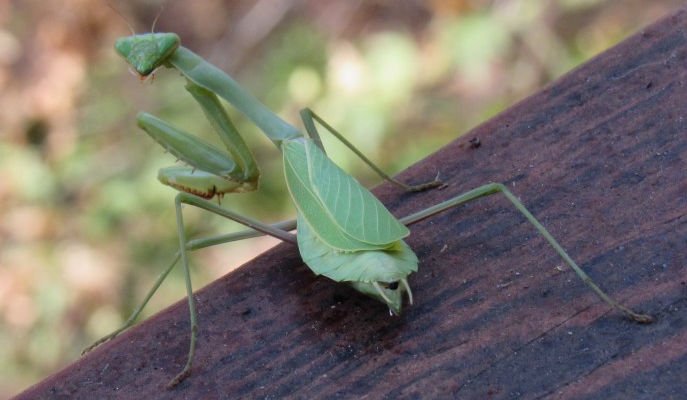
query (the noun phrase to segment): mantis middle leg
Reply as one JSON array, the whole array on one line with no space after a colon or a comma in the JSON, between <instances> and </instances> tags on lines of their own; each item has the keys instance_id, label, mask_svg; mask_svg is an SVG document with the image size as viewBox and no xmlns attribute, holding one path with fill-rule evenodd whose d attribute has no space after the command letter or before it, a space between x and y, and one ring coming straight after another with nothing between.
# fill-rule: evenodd
<instances>
[{"instance_id":1,"label":"mantis middle leg","mask_svg":"<svg viewBox=\"0 0 687 400\"><path fill-rule=\"evenodd\" d=\"M309 135L323 151L325 151L318 131L314 122L316 121L348 148L355 154L383 179L406 191L417 192L439 187L445 184L438 179L438 173L436 178L431 181L415 185L409 185L389 176L370 160L339 132L318 115L308 108L305 108L300 111L301 118L306 129Z\"/></svg>"},{"instance_id":2,"label":"mantis middle leg","mask_svg":"<svg viewBox=\"0 0 687 400\"><path fill-rule=\"evenodd\" d=\"M191 334L187 361L182 371L169 382L168 386L173 387L182 381L190 372L194 356L198 330L197 319L197 313L194 298L187 252L216 245L264 235L268 235L296 245L296 236L287 231L295 229L295 221L286 221L272 225L266 224L234 212L194 195L180 192L175 198L175 207L177 219L177 229L180 247L173 260L160 274L142 302L133 312L121 327L97 341L82 352L84 354L101 344L114 338L133 325L146 305L180 259L182 260L190 316ZM184 227L182 208L182 204L188 204L235 221L250 228L249 230L205 238L191 240L187 240Z\"/></svg>"},{"instance_id":3,"label":"mantis middle leg","mask_svg":"<svg viewBox=\"0 0 687 400\"><path fill-rule=\"evenodd\" d=\"M183 267L190 315L191 333L188 357L185 365L181 372L167 385L170 387L174 387L189 375L191 370L193 359L194 358L198 327L197 322L197 313L194 300L187 251L187 242L184 230L182 204L189 204L240 223L252 229L296 245L296 236L290 233L244 216L219 206L209 201L193 195L185 193L179 193L175 199L175 205L177 220L177 227L180 249L179 251Z\"/></svg>"}]
</instances>

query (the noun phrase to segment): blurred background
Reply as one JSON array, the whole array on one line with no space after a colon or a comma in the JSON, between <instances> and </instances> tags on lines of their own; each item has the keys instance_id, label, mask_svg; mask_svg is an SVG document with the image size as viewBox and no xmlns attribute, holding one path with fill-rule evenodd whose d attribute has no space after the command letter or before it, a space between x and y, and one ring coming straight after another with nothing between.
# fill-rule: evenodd
<instances>
[{"instance_id":1,"label":"blurred background","mask_svg":"<svg viewBox=\"0 0 687 400\"><path fill-rule=\"evenodd\" d=\"M155 31L177 31L185 45L230 74L282 116L299 127L298 110L309 105L389 172L398 172L600 52L682 5L683 1L527 0L340 1L286 0L109 1L99 0L6 0L0 4L0 398L5 398L76 360L84 347L119 326L142 298L161 269L167 265L177 250L173 204L174 191L156 182L156 170L175 161L135 127L135 113L144 109L209 140L215 139L199 109L183 89L183 80L176 73L160 70L152 81L140 82L111 48L117 36L148 32L158 15ZM252 126L238 116L235 120L254 152L263 172L260 193L226 196L223 205L265 221L278 221L295 215L287 199L276 149ZM198 289L277 243L268 238L202 250L192 255L194 285ZM195 237L238 229L229 222L186 208L187 230ZM181 272L175 271L146 309L146 317L185 296ZM378 183L378 178L332 140L325 140L333 159L369 186Z\"/></svg>"}]
</instances>

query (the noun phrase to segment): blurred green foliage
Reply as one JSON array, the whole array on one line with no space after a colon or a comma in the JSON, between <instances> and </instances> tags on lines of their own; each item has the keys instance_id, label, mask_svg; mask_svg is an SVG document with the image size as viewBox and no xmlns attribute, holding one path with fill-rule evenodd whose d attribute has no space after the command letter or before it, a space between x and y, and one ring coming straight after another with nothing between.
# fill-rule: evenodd
<instances>
[{"instance_id":1,"label":"blurred green foliage","mask_svg":"<svg viewBox=\"0 0 687 400\"><path fill-rule=\"evenodd\" d=\"M0 2L0 246L0 397L6 397L77 358L82 348L119 325L139 302L159 271L170 261L176 249L173 190L156 183L156 170L175 161L135 127L135 112L145 110L214 142L213 134L176 73L160 71L151 82L139 82L111 49L116 37L128 34L125 20L100 0L66 0L61 2L25 1ZM186 45L230 73L278 113L299 127L298 110L309 105L388 171L397 172L570 69L676 7L681 1L611 1L595 0L517 1L437 0L426 2L283 1L278 7L259 1L204 1L110 2L139 31L147 31L164 3L156 31L177 31ZM294 212L287 198L276 150L252 125L234 114L263 171L260 192L226 197L223 205L269 222L289 218ZM276 241L257 239L192 254L194 284L197 289L270 247ZM193 237L237 229L230 223L187 208L185 221ZM325 136L325 144L335 161L370 186L378 179L340 145ZM166 282L145 313L149 315L185 295L179 273Z\"/></svg>"}]
</instances>

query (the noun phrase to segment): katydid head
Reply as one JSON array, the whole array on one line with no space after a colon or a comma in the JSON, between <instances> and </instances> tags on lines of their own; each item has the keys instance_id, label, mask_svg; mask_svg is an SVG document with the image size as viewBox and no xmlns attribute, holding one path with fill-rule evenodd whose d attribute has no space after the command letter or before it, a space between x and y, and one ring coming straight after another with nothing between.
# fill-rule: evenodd
<instances>
[{"instance_id":1,"label":"katydid head","mask_svg":"<svg viewBox=\"0 0 687 400\"><path fill-rule=\"evenodd\" d=\"M144 77L148 76L156 69L166 63L168 59L180 45L180 39L178 35L174 33L148 33L119 38L115 43L115 49L133 68L139 76Z\"/></svg>"}]
</instances>

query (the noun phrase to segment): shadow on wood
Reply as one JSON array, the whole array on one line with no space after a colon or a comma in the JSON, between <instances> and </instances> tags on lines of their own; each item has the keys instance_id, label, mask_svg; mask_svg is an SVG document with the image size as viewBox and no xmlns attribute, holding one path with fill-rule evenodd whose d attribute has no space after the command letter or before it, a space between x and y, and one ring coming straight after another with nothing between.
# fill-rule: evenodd
<instances>
[{"instance_id":1,"label":"shadow on wood","mask_svg":"<svg viewBox=\"0 0 687 400\"><path fill-rule=\"evenodd\" d=\"M504 198L494 196L462 206L415 225L408 241L421 260L419 273L410 276L416 302L399 317L390 317L386 307L344 286L315 276L302 264L295 248L284 243L196 293L201 327L193 374L173 391L163 387L185 364L188 342L188 314L185 299L21 394L17 398L244 398L293 396L302 398L401 397L505 398L526 397L658 398L684 395L687 361L687 251L687 9L682 9L587 63L401 174L408 183L427 180L439 171L448 188L410 195L384 184L374 191L397 216L406 215L490 181L504 182L545 225L595 281L619 301L658 317L653 325L634 324L605 305L568 269L539 235ZM481 141L479 148L468 143L473 137Z\"/></svg>"}]
</instances>

